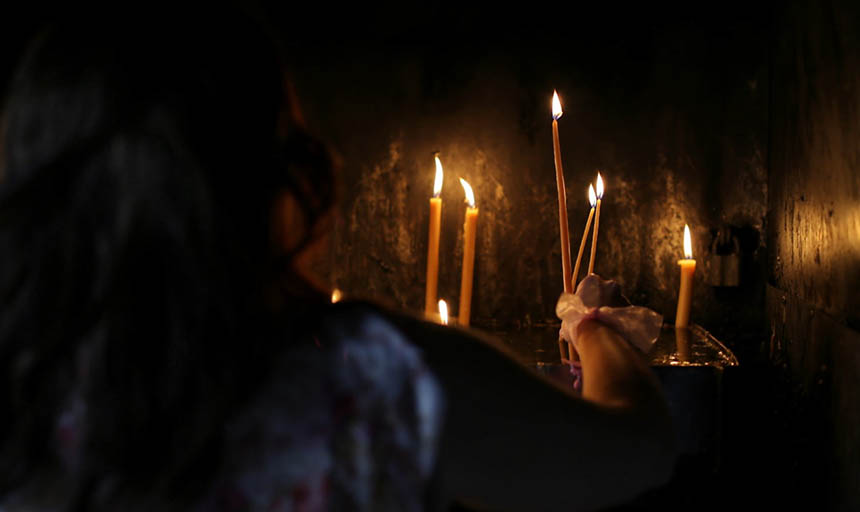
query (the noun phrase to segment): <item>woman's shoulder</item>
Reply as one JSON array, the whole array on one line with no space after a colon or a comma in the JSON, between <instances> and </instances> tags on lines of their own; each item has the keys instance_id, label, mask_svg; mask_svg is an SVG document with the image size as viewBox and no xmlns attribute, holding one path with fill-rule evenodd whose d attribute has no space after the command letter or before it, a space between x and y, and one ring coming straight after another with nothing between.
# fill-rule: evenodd
<instances>
[{"instance_id":1,"label":"woman's shoulder","mask_svg":"<svg viewBox=\"0 0 860 512\"><path fill-rule=\"evenodd\" d=\"M386 311L368 302L335 303L323 316L318 332L320 345L329 352L336 382L347 386L362 385L354 379L363 379L365 384L373 383L383 388L390 388L392 384L409 382L413 376L427 372L418 349L411 344L406 334L391 321Z\"/></svg>"},{"instance_id":2,"label":"woman's shoulder","mask_svg":"<svg viewBox=\"0 0 860 512\"><path fill-rule=\"evenodd\" d=\"M224 506L224 500L257 509L285 499L295 508L420 509L426 485L434 467L444 402L438 384L404 334L387 318L385 311L366 303L334 304L318 316L318 325L309 331L312 341L289 348L274 363L270 381L225 430L227 448L227 466L216 497L218 511L237 508Z\"/></svg>"},{"instance_id":3,"label":"woman's shoulder","mask_svg":"<svg viewBox=\"0 0 860 512\"><path fill-rule=\"evenodd\" d=\"M356 413L367 414L370 408L402 406L409 394L424 386L435 385L435 379L423 361L420 352L393 320L393 314L369 302L352 301L333 304L311 317L313 326L291 342L289 346L274 358L269 380L254 400L266 407L281 404L274 409L283 413L310 408L323 408L333 400L343 402L348 396ZM433 390L429 395L437 395L438 391Z\"/></svg>"}]
</instances>

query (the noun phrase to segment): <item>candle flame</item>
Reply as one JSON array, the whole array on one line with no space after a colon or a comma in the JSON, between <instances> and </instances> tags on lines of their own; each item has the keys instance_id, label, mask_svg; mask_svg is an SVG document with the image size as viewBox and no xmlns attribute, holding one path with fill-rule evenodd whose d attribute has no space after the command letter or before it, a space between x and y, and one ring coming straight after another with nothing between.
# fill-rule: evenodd
<instances>
[{"instance_id":1,"label":"candle flame","mask_svg":"<svg viewBox=\"0 0 860 512\"><path fill-rule=\"evenodd\" d=\"M588 193L590 206L593 208L596 204L596 196L594 188L595 187L591 184L590 183Z\"/></svg>"},{"instance_id":2,"label":"candle flame","mask_svg":"<svg viewBox=\"0 0 860 512\"><path fill-rule=\"evenodd\" d=\"M598 172L596 184L596 195L598 199L602 199L604 194L604 184L601 176L599 172Z\"/></svg>"},{"instance_id":3,"label":"candle flame","mask_svg":"<svg viewBox=\"0 0 860 512\"><path fill-rule=\"evenodd\" d=\"M440 316L441 321L443 325L448 325L448 309L446 301L440 299L438 302L438 308Z\"/></svg>"},{"instance_id":4,"label":"candle flame","mask_svg":"<svg viewBox=\"0 0 860 512\"><path fill-rule=\"evenodd\" d=\"M686 259L693 259L692 250L691 237L689 227L686 223L685 225L684 232L684 254Z\"/></svg>"},{"instance_id":5,"label":"candle flame","mask_svg":"<svg viewBox=\"0 0 860 512\"><path fill-rule=\"evenodd\" d=\"M436 171L434 185L434 197L439 197L442 189L443 177L443 168L440 160L437 154L435 158Z\"/></svg>"},{"instance_id":6,"label":"candle flame","mask_svg":"<svg viewBox=\"0 0 860 512\"><path fill-rule=\"evenodd\" d=\"M468 204L470 208L475 208L475 199L473 191L470 185L463 178L459 178L460 181L465 193L465 199Z\"/></svg>"},{"instance_id":7,"label":"candle flame","mask_svg":"<svg viewBox=\"0 0 860 512\"><path fill-rule=\"evenodd\" d=\"M554 90L552 101L552 115L554 119L558 120L563 114L560 101L558 96L557 91Z\"/></svg>"},{"instance_id":8,"label":"candle flame","mask_svg":"<svg viewBox=\"0 0 860 512\"><path fill-rule=\"evenodd\" d=\"M341 291L339 289L335 288L332 292L331 297L331 301L332 303L336 303L340 301L342 299L343 295Z\"/></svg>"}]
</instances>

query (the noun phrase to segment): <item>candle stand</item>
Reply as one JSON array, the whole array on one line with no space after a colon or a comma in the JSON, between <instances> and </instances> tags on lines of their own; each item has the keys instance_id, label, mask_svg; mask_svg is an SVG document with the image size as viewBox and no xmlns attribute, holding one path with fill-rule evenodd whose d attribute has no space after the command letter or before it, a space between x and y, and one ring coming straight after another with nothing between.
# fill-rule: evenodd
<instances>
[{"instance_id":1,"label":"candle stand","mask_svg":"<svg viewBox=\"0 0 860 512\"><path fill-rule=\"evenodd\" d=\"M723 373L726 368L738 366L738 361L733 353L707 331L698 325L676 330L674 326L664 324L661 334L648 356L652 368L661 381L667 400L678 439L679 454L696 459L715 469L719 464L719 456L722 436L723 394L722 389ZM567 366L560 363L557 346L558 324L524 328L519 330L493 333L520 356L525 363L536 368L541 373L571 388L574 380Z\"/></svg>"}]
</instances>

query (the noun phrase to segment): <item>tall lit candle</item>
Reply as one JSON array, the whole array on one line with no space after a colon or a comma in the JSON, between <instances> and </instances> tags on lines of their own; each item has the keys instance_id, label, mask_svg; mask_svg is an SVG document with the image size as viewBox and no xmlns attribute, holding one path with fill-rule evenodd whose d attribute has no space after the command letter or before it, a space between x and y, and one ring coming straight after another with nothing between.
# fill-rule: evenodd
<instances>
[{"instance_id":1,"label":"tall lit candle","mask_svg":"<svg viewBox=\"0 0 860 512\"><path fill-rule=\"evenodd\" d=\"M676 327L687 327L689 323L692 293L693 277L696 265L696 261L693 257L692 252L692 245L689 227L685 223L684 234L684 259L677 261L681 271L681 277L680 286L675 323Z\"/></svg>"},{"instance_id":2,"label":"tall lit candle","mask_svg":"<svg viewBox=\"0 0 860 512\"><path fill-rule=\"evenodd\" d=\"M443 325L448 325L448 309L447 304L445 300L440 299L438 302L438 311L440 320Z\"/></svg>"},{"instance_id":3,"label":"tall lit candle","mask_svg":"<svg viewBox=\"0 0 860 512\"><path fill-rule=\"evenodd\" d=\"M569 234L567 210L566 205L566 193L560 149L558 126L558 120L563 114L558 94L554 90L552 101L552 126L553 144L558 196L559 221L563 282L564 291L568 293L572 292L570 280L571 276L571 264Z\"/></svg>"},{"instance_id":4,"label":"tall lit candle","mask_svg":"<svg viewBox=\"0 0 860 512\"><path fill-rule=\"evenodd\" d=\"M593 185L590 184L588 192L589 198L589 202L591 207L584 230L574 268L573 275L571 281L571 288L575 291L577 287L578 276L581 264L582 257L590 229L591 223L595 213L597 199Z\"/></svg>"},{"instance_id":5,"label":"tall lit candle","mask_svg":"<svg viewBox=\"0 0 860 512\"><path fill-rule=\"evenodd\" d=\"M458 321L460 325L468 326L470 322L470 312L473 281L476 238L476 232L478 213L472 188L464 179L460 178L465 194L465 198L468 205L465 214L462 270Z\"/></svg>"},{"instance_id":6,"label":"tall lit candle","mask_svg":"<svg viewBox=\"0 0 860 512\"><path fill-rule=\"evenodd\" d=\"M437 296L439 261L439 250L441 215L442 202L440 197L443 179L443 169L438 155L435 156L436 172L434 184L434 193L430 200L430 210L428 244L428 250L426 274L425 303L425 314L434 314Z\"/></svg>"},{"instance_id":7,"label":"tall lit candle","mask_svg":"<svg viewBox=\"0 0 860 512\"><path fill-rule=\"evenodd\" d=\"M594 230L591 249L588 273L590 274L594 273L594 269L596 257L596 252L598 239L601 204L604 193L604 184L600 174L598 171L596 187L596 195L597 199L596 206L596 211L594 225Z\"/></svg>"}]
</instances>

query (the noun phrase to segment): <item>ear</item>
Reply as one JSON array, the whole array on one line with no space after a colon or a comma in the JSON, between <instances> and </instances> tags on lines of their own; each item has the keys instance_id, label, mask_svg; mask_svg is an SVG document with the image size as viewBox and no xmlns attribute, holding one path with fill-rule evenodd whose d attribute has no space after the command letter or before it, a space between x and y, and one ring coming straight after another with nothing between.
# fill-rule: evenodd
<instances>
[{"instance_id":1,"label":"ear","mask_svg":"<svg viewBox=\"0 0 860 512\"><path fill-rule=\"evenodd\" d=\"M272 249L276 252L290 253L295 251L304 239L309 228L306 217L296 198L289 191L282 191L275 198L272 209L271 230Z\"/></svg>"}]
</instances>

